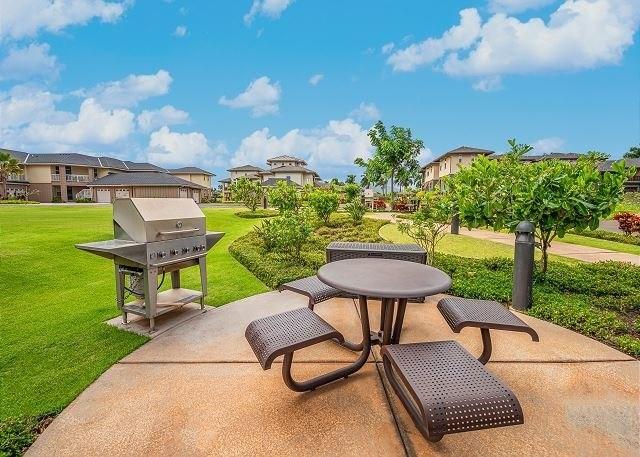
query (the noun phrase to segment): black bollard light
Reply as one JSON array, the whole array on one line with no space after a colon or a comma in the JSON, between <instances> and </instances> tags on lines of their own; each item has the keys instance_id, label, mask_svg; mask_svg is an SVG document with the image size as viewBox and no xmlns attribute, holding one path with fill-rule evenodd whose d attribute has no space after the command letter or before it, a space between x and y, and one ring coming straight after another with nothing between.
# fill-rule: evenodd
<instances>
[{"instance_id":1,"label":"black bollard light","mask_svg":"<svg viewBox=\"0 0 640 457\"><path fill-rule=\"evenodd\" d=\"M532 301L533 270L534 266L535 237L534 233L535 229L534 225L528 221L523 221L518 224L515 231L516 237L515 244L514 267L512 294L512 304L515 309L520 310L525 310L531 307Z\"/></svg>"},{"instance_id":2,"label":"black bollard light","mask_svg":"<svg viewBox=\"0 0 640 457\"><path fill-rule=\"evenodd\" d=\"M460 215L456 214L452 216L451 223L451 228L450 230L451 234L459 235L459 216Z\"/></svg>"}]
</instances>

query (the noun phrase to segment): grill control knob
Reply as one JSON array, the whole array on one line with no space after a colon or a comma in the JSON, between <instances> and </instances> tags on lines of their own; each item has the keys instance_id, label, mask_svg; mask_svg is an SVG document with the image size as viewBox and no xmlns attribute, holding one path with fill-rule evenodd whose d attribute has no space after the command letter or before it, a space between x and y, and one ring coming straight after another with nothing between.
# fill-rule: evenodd
<instances>
[{"instance_id":1,"label":"grill control knob","mask_svg":"<svg viewBox=\"0 0 640 457\"><path fill-rule=\"evenodd\" d=\"M193 246L193 251L196 252L198 251L198 246L196 245Z\"/></svg>"},{"instance_id":2,"label":"grill control knob","mask_svg":"<svg viewBox=\"0 0 640 457\"><path fill-rule=\"evenodd\" d=\"M203 243L201 246L200 244L200 250L203 251L207 248L206 247Z\"/></svg>"},{"instance_id":3,"label":"grill control knob","mask_svg":"<svg viewBox=\"0 0 640 457\"><path fill-rule=\"evenodd\" d=\"M162 258L166 257L167 253L164 251L159 251L158 253L158 257L161 258Z\"/></svg>"},{"instance_id":4,"label":"grill control knob","mask_svg":"<svg viewBox=\"0 0 640 457\"><path fill-rule=\"evenodd\" d=\"M189 252L189 248L187 247L183 247L182 249L182 253L185 254Z\"/></svg>"},{"instance_id":5,"label":"grill control knob","mask_svg":"<svg viewBox=\"0 0 640 457\"><path fill-rule=\"evenodd\" d=\"M170 251L170 255L174 256L178 254L178 250L176 249L171 249Z\"/></svg>"}]
</instances>

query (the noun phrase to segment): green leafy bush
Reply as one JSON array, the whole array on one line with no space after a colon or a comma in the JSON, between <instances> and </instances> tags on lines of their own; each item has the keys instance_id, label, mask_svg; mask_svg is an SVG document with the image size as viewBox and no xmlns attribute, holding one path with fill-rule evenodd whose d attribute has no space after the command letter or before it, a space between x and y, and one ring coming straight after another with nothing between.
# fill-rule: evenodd
<instances>
[{"instance_id":1,"label":"green leafy bush","mask_svg":"<svg viewBox=\"0 0 640 457\"><path fill-rule=\"evenodd\" d=\"M264 192L260 183L256 181L253 181L245 177L241 177L231 184L230 189L233 200L241 202L252 211L255 212L257 207L264 197Z\"/></svg>"},{"instance_id":2,"label":"green leafy bush","mask_svg":"<svg viewBox=\"0 0 640 457\"><path fill-rule=\"evenodd\" d=\"M248 219L263 218L267 218L276 216L280 213L277 211L266 209L262 209L254 211L244 211L236 212L235 215L239 217Z\"/></svg>"},{"instance_id":3,"label":"green leafy bush","mask_svg":"<svg viewBox=\"0 0 640 457\"><path fill-rule=\"evenodd\" d=\"M359 223L363 220L363 218L366 212L366 207L358 200L353 200L345 205L345 209L351 217L354 222Z\"/></svg>"},{"instance_id":4,"label":"green leafy bush","mask_svg":"<svg viewBox=\"0 0 640 457\"><path fill-rule=\"evenodd\" d=\"M52 203L62 203L62 198L60 197L53 197L52 199Z\"/></svg>"},{"instance_id":5,"label":"green leafy bush","mask_svg":"<svg viewBox=\"0 0 640 457\"><path fill-rule=\"evenodd\" d=\"M94 201L90 198L80 198L73 201L76 203L91 203Z\"/></svg>"},{"instance_id":6,"label":"green leafy bush","mask_svg":"<svg viewBox=\"0 0 640 457\"><path fill-rule=\"evenodd\" d=\"M302 203L302 197L300 192L292 182L288 181L278 181L275 187L270 188L268 191L269 204L277 208L282 213L289 211L297 211L300 207Z\"/></svg>"},{"instance_id":7,"label":"green leafy bush","mask_svg":"<svg viewBox=\"0 0 640 457\"><path fill-rule=\"evenodd\" d=\"M634 245L640 245L640 237L631 235L627 235L615 232L604 230L586 230L581 232L575 231L569 232L581 236L599 239Z\"/></svg>"},{"instance_id":8,"label":"green leafy bush","mask_svg":"<svg viewBox=\"0 0 640 457\"><path fill-rule=\"evenodd\" d=\"M50 422L55 414L54 412L38 416L9 417L0 421L0 456L14 457L21 456L31 444Z\"/></svg>"},{"instance_id":9,"label":"green leafy bush","mask_svg":"<svg viewBox=\"0 0 640 457\"><path fill-rule=\"evenodd\" d=\"M281 215L272 219L264 221L261 227L256 227L255 231L262 241L263 246L266 251L278 250L295 260L300 259L300 255L303 247L312 234L313 228L310 222L310 216L307 211L294 212L288 210Z\"/></svg>"},{"instance_id":10,"label":"green leafy bush","mask_svg":"<svg viewBox=\"0 0 640 457\"><path fill-rule=\"evenodd\" d=\"M351 202L360 197L362 192L362 187L355 183L348 183L343 188L345 196L347 202Z\"/></svg>"},{"instance_id":11,"label":"green leafy bush","mask_svg":"<svg viewBox=\"0 0 640 457\"><path fill-rule=\"evenodd\" d=\"M35 201L28 200L14 199L9 199L3 200L5 199L0 199L0 204L39 204L39 202Z\"/></svg>"},{"instance_id":12,"label":"green leafy bush","mask_svg":"<svg viewBox=\"0 0 640 457\"><path fill-rule=\"evenodd\" d=\"M328 224L331 214L337 211L339 206L339 197L336 192L328 190L317 189L311 192L310 192L307 198L309 206L314 210L319 219L323 221L324 224Z\"/></svg>"}]
</instances>

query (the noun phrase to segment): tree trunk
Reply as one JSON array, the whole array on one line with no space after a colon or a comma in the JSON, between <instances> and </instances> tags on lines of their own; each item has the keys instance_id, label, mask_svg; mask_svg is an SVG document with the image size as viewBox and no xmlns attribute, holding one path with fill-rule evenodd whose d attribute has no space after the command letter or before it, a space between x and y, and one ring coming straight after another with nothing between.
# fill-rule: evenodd
<instances>
[{"instance_id":1,"label":"tree trunk","mask_svg":"<svg viewBox=\"0 0 640 457\"><path fill-rule=\"evenodd\" d=\"M542 256L541 261L542 265L541 269L543 274L547 273L548 263L548 251L549 243L547 238L542 238Z\"/></svg>"},{"instance_id":2,"label":"tree trunk","mask_svg":"<svg viewBox=\"0 0 640 457\"><path fill-rule=\"evenodd\" d=\"M393 212L394 202L394 171L393 169L391 173L390 186L390 195L391 209Z\"/></svg>"}]
</instances>

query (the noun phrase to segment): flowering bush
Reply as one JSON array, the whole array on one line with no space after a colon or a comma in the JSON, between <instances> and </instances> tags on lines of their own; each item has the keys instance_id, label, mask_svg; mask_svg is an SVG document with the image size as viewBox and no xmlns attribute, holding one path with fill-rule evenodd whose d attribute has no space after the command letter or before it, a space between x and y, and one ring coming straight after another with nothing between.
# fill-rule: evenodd
<instances>
[{"instance_id":1,"label":"flowering bush","mask_svg":"<svg viewBox=\"0 0 640 457\"><path fill-rule=\"evenodd\" d=\"M376 210L385 210L386 208L386 204L384 200L380 199L377 199L373 201L373 209Z\"/></svg>"},{"instance_id":2,"label":"flowering bush","mask_svg":"<svg viewBox=\"0 0 640 457\"><path fill-rule=\"evenodd\" d=\"M623 212L615 214L614 219L618 222L620 230L626 235L631 235L634 233L638 233L640 236L640 215L635 214L628 212Z\"/></svg>"}]
</instances>

